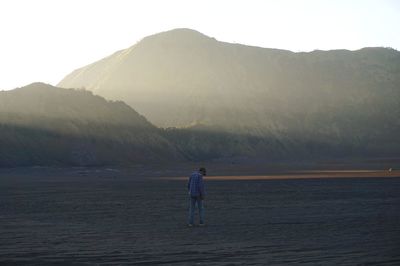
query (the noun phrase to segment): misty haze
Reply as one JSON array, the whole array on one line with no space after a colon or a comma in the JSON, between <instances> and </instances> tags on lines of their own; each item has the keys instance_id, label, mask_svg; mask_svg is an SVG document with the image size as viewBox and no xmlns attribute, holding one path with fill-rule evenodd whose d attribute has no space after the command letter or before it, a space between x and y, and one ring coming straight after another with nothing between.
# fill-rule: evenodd
<instances>
[{"instance_id":1,"label":"misty haze","mask_svg":"<svg viewBox=\"0 0 400 266\"><path fill-rule=\"evenodd\" d=\"M400 8L395 1L293 1L271 2L255 1L253 6L243 1L213 3L207 0L202 4L177 0L142 4L125 1L99 1L95 14L89 1L53 3L47 0L39 0L36 6L28 1L0 3L10 23L1 49L3 77L0 82L0 136L0 264L9 265L275 265L400 265L400 223L400 44L390 37L400 33L389 21L398 20ZM341 17L343 23L334 24L324 12ZM30 46L16 35L32 36ZM378 33L370 25L370 18L383 30ZM298 47L309 45L315 49L296 50L296 38ZM266 41L283 46L267 49ZM317 49L328 44L334 45L332 49ZM287 21L273 24L282 15ZM14 20L9 14L21 16L21 21Z\"/></svg>"}]
</instances>

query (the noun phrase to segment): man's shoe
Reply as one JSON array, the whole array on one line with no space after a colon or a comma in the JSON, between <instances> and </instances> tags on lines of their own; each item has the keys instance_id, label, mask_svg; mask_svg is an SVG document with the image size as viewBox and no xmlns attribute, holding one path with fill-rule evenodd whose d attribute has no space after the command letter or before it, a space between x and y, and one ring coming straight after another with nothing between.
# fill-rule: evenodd
<instances>
[{"instance_id":1,"label":"man's shoe","mask_svg":"<svg viewBox=\"0 0 400 266\"><path fill-rule=\"evenodd\" d=\"M205 226L205 223L200 223L199 226Z\"/></svg>"},{"instance_id":2,"label":"man's shoe","mask_svg":"<svg viewBox=\"0 0 400 266\"><path fill-rule=\"evenodd\" d=\"M188 227L193 227L195 225L191 224L188 224Z\"/></svg>"}]
</instances>

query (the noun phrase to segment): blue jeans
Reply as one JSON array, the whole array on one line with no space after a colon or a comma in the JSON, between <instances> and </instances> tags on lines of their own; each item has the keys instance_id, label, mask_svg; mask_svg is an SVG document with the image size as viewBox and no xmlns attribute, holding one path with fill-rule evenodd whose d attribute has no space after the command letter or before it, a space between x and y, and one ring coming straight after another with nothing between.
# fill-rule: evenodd
<instances>
[{"instance_id":1,"label":"blue jeans","mask_svg":"<svg viewBox=\"0 0 400 266\"><path fill-rule=\"evenodd\" d=\"M193 224L194 222L195 211L196 207L196 202L199 212L200 220L200 224L204 223L204 215L203 200L199 197L190 197L189 216L189 224Z\"/></svg>"}]
</instances>

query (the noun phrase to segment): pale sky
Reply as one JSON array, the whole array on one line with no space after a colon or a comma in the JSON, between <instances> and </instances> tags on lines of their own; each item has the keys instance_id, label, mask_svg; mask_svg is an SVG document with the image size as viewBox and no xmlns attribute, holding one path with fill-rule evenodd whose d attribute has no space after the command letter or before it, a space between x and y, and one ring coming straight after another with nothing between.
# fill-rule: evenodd
<instances>
[{"instance_id":1,"label":"pale sky","mask_svg":"<svg viewBox=\"0 0 400 266\"><path fill-rule=\"evenodd\" d=\"M128 0L0 0L0 89L10 89L38 81L56 85L62 78L73 70L93 62L111 54L118 50L127 48L146 36L175 28L191 28L222 41L273 48L301 51L340 49L354 50L370 46L391 47L400 51L400 0L263 0L201 0L197 1L185 0L144 0L140 1Z\"/></svg>"}]
</instances>

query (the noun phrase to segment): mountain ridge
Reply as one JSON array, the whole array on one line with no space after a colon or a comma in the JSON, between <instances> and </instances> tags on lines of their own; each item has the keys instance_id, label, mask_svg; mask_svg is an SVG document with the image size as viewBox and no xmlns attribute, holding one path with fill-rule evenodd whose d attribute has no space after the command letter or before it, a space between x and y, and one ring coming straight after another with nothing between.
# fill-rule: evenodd
<instances>
[{"instance_id":1,"label":"mountain ridge","mask_svg":"<svg viewBox=\"0 0 400 266\"><path fill-rule=\"evenodd\" d=\"M165 127L179 127L199 123L218 126L225 125L230 130L244 127L257 128L268 133L275 123L280 127L287 127L279 121L272 121L271 116L291 116L297 113L304 116L313 111L325 107L332 108L336 106L339 111L343 106L358 101L354 94L375 94L374 89L379 86L390 86L392 90L400 81L399 52L385 48L365 48L355 51L332 50L295 53L290 51L233 44L217 41L200 33L178 29L149 36L127 49L73 72L60 82L60 87L83 87L107 98L124 100L158 126ZM185 42L172 37L178 33L182 36L189 36ZM191 41L193 35L205 41L200 43ZM393 80L373 80L382 76ZM390 68L386 67L387 62L394 65ZM350 97L355 99L345 100ZM265 123L259 121L271 121Z\"/></svg>"},{"instance_id":2,"label":"mountain ridge","mask_svg":"<svg viewBox=\"0 0 400 266\"><path fill-rule=\"evenodd\" d=\"M109 101L81 89L63 89L40 83L35 83L30 85L10 91L0 91L0 167L19 166L127 166L153 163L208 162L212 161L225 162L260 162L264 161L275 162L293 162L340 159L396 157L400 148L397 131L391 133L392 126L387 123L386 127L377 129L375 137L357 127L348 132L339 130L335 124L325 134L330 137L339 134L333 138L309 136L280 129L269 135L246 134L239 130L228 132L214 126L197 124L184 128L157 128L125 103ZM365 123L370 127L380 127L379 119L364 117ZM387 117L380 117L385 123L395 121L387 121Z\"/></svg>"},{"instance_id":3,"label":"mountain ridge","mask_svg":"<svg viewBox=\"0 0 400 266\"><path fill-rule=\"evenodd\" d=\"M177 151L174 145L161 134L162 132L125 103L108 101L101 97L94 95L89 91L58 88L44 83L34 83L29 85L9 91L0 92L0 167L8 166L57 165L80 166L127 165L155 162L180 161L184 160L183 156Z\"/></svg>"},{"instance_id":4,"label":"mountain ridge","mask_svg":"<svg viewBox=\"0 0 400 266\"><path fill-rule=\"evenodd\" d=\"M132 106L158 127L185 127L201 124L218 131L278 140L282 143L302 143L315 141L331 146L342 144L346 147L353 146L354 150L363 150L368 153L396 153L399 142L396 136L400 133L400 89L400 52L390 48L368 47L354 51L344 50L297 52L227 43L196 33L176 30L149 37L131 47L105 59L100 64L96 62L71 74L59 84L64 87L84 87L109 99L120 99ZM178 39L171 36L180 34Z\"/></svg>"}]
</instances>

